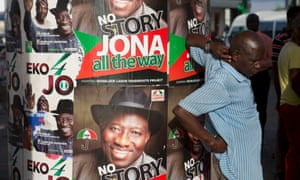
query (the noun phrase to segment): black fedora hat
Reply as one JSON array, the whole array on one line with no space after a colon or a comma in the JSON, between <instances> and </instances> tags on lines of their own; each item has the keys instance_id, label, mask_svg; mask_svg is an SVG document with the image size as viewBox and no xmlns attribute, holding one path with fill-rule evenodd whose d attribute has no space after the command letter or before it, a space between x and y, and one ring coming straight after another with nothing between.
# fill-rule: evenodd
<instances>
[{"instance_id":1,"label":"black fedora hat","mask_svg":"<svg viewBox=\"0 0 300 180\"><path fill-rule=\"evenodd\" d=\"M164 122L164 118L159 111L151 110L150 103L151 103L149 98L142 89L138 88L130 87L122 87L114 93L108 105L104 105L96 104L91 106L91 111L93 118L97 124L103 122L105 122L109 120L118 112L136 113L141 115L145 117L148 122L149 131L153 134L159 131Z\"/></svg>"},{"instance_id":2,"label":"black fedora hat","mask_svg":"<svg viewBox=\"0 0 300 180\"><path fill-rule=\"evenodd\" d=\"M57 114L56 115L58 114L65 113L73 114L73 101L68 99L63 99L61 100L60 100L57 106L57 109L50 112Z\"/></svg>"},{"instance_id":3,"label":"black fedora hat","mask_svg":"<svg viewBox=\"0 0 300 180\"><path fill-rule=\"evenodd\" d=\"M55 8L50 9L50 11L55 17L59 12L64 11L68 11L68 8L69 0L57 0L57 3Z\"/></svg>"}]
</instances>

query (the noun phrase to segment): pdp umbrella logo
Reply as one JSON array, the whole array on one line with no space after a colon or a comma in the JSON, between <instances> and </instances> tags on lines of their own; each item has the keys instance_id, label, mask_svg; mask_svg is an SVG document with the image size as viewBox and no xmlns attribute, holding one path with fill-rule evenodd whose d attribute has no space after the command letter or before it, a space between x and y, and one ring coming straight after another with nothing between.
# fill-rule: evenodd
<instances>
[{"instance_id":1,"label":"pdp umbrella logo","mask_svg":"<svg viewBox=\"0 0 300 180\"><path fill-rule=\"evenodd\" d=\"M174 150L179 148L181 146L179 142L183 140L185 136L183 130L179 128L174 128L176 129L172 129L169 133L168 138L168 142L169 148Z\"/></svg>"},{"instance_id":2,"label":"pdp umbrella logo","mask_svg":"<svg viewBox=\"0 0 300 180\"><path fill-rule=\"evenodd\" d=\"M177 128L176 129L172 129L169 134L168 138L170 139L174 139L183 138L184 137L184 133L181 129Z\"/></svg>"},{"instance_id":3,"label":"pdp umbrella logo","mask_svg":"<svg viewBox=\"0 0 300 180\"><path fill-rule=\"evenodd\" d=\"M81 144L81 150L87 151L89 148L89 141L92 140L97 140L97 135L94 130L88 128L80 130L77 134L77 139L79 140L81 139L85 141L83 142L85 143Z\"/></svg>"},{"instance_id":4,"label":"pdp umbrella logo","mask_svg":"<svg viewBox=\"0 0 300 180\"><path fill-rule=\"evenodd\" d=\"M155 90L151 90L151 101L155 102L159 102L159 101L161 102L165 100L165 90L163 89L153 89Z\"/></svg>"},{"instance_id":5,"label":"pdp umbrella logo","mask_svg":"<svg viewBox=\"0 0 300 180\"><path fill-rule=\"evenodd\" d=\"M87 128L80 130L77 134L77 139L82 139L93 140L97 140L97 135L94 130Z\"/></svg>"}]
</instances>

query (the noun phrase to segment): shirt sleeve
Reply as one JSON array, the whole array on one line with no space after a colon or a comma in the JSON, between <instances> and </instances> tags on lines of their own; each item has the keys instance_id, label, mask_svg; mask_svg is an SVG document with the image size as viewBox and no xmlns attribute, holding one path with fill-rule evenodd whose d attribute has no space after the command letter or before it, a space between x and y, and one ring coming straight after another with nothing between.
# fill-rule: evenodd
<instances>
[{"instance_id":1,"label":"shirt sleeve","mask_svg":"<svg viewBox=\"0 0 300 180\"><path fill-rule=\"evenodd\" d=\"M197 63L201 66L206 66L207 62L213 58L211 54L209 53L204 53L206 52L202 49L198 47L190 47L190 57Z\"/></svg>"},{"instance_id":2,"label":"shirt sleeve","mask_svg":"<svg viewBox=\"0 0 300 180\"><path fill-rule=\"evenodd\" d=\"M207 81L205 84L195 91L179 102L179 105L186 110L196 116L198 116L215 110L223 107L229 104L230 103L230 99L228 94L223 84L217 81Z\"/></svg>"}]
</instances>

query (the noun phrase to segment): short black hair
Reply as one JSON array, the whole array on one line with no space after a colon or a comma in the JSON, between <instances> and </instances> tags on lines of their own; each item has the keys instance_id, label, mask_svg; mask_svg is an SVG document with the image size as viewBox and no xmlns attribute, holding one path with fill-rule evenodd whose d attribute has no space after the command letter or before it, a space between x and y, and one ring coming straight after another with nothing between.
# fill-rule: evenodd
<instances>
[{"instance_id":1,"label":"short black hair","mask_svg":"<svg viewBox=\"0 0 300 180\"><path fill-rule=\"evenodd\" d=\"M291 6L288 10L286 16L287 14L287 18L292 18L296 16L298 14L300 14L300 6Z\"/></svg>"}]
</instances>

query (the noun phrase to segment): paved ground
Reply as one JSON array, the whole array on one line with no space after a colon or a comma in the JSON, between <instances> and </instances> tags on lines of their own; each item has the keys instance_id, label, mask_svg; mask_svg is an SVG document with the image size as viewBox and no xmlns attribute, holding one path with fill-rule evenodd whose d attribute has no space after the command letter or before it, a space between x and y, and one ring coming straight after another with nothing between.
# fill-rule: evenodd
<instances>
[{"instance_id":1,"label":"paved ground","mask_svg":"<svg viewBox=\"0 0 300 180\"><path fill-rule=\"evenodd\" d=\"M276 135L277 124L278 118L277 113L275 110L275 100L276 100L273 86L272 85L270 91L269 95L268 114L268 120L265 129L265 133L263 156L264 179L267 180L274 180L275 155ZM6 134L7 113L6 109L3 104L3 98L0 97L0 153L0 180L8 180L8 166L7 161L8 163L7 153L8 155L7 148L7 132Z\"/></svg>"},{"instance_id":2,"label":"paved ground","mask_svg":"<svg viewBox=\"0 0 300 180\"><path fill-rule=\"evenodd\" d=\"M275 160L276 140L276 136L278 121L278 114L276 110L276 96L275 91L273 86L271 86L269 94L268 103L267 121L265 129L265 133L263 149L263 162L264 176L264 180L275 180ZM272 82L271 85L273 85Z\"/></svg>"}]
</instances>

